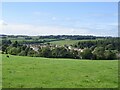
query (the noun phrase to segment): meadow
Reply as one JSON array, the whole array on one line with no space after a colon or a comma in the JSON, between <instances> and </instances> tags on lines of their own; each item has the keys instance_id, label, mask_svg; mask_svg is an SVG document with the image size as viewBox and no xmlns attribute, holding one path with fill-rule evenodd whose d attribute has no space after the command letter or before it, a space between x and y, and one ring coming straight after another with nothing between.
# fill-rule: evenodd
<instances>
[{"instance_id":1,"label":"meadow","mask_svg":"<svg viewBox=\"0 0 120 90\"><path fill-rule=\"evenodd\" d=\"M61 46L66 45L72 45L80 41L83 41L81 40L71 40L67 39L65 40L54 41L50 42L50 43L54 45L63 45Z\"/></svg>"},{"instance_id":2,"label":"meadow","mask_svg":"<svg viewBox=\"0 0 120 90\"><path fill-rule=\"evenodd\" d=\"M116 60L91 60L80 60L68 59L50 58L35 57L17 56L12 56L11 54L9 58L7 58L5 54L3 55L2 56L2 81L3 79L2 87L5 88L48 88L117 88L118 86L118 61Z\"/></svg>"},{"instance_id":3,"label":"meadow","mask_svg":"<svg viewBox=\"0 0 120 90\"><path fill-rule=\"evenodd\" d=\"M27 37L32 39L25 39L25 37L17 36L19 37L10 37L6 36L6 38L2 38L2 40L0 37L0 42L3 40L7 40L5 39L10 40L12 41L10 42L13 42L18 41L19 43L28 42L28 43L31 42L37 41L36 42L42 41L40 42L45 41L42 43L49 43L55 45L63 45L61 46L67 45L71 45L75 44L79 42L90 41L103 40L103 38L101 39L102 38L90 39L92 40L88 39L79 39L81 40L73 39L62 39L58 38L60 39L54 38L49 38L51 37L45 38L46 37L40 38L38 37L40 36L29 36Z\"/></svg>"}]
</instances>

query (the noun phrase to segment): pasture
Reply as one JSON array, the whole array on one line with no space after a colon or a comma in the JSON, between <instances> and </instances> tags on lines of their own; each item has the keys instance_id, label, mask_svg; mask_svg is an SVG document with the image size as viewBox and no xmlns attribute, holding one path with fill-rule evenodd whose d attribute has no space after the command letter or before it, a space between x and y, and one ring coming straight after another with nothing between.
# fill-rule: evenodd
<instances>
[{"instance_id":1,"label":"pasture","mask_svg":"<svg viewBox=\"0 0 120 90\"><path fill-rule=\"evenodd\" d=\"M90 41L103 40L103 39L90 40L74 40L66 39L64 40L53 41L49 42L54 45L63 45L61 46L66 45L73 45L79 42L83 42L87 41L85 42Z\"/></svg>"},{"instance_id":2,"label":"pasture","mask_svg":"<svg viewBox=\"0 0 120 90\"><path fill-rule=\"evenodd\" d=\"M81 40L71 40L67 39L65 40L53 41L49 43L56 45L72 45L80 41Z\"/></svg>"},{"instance_id":3,"label":"pasture","mask_svg":"<svg viewBox=\"0 0 120 90\"><path fill-rule=\"evenodd\" d=\"M34 57L16 56L14 56L10 55L10 58L6 57L6 55L2 55L2 76L3 84L2 82L3 88L46 88L117 88L118 86L118 61L116 60L94 60L92 61L88 60L84 60L66 59L50 58Z\"/></svg>"}]
</instances>

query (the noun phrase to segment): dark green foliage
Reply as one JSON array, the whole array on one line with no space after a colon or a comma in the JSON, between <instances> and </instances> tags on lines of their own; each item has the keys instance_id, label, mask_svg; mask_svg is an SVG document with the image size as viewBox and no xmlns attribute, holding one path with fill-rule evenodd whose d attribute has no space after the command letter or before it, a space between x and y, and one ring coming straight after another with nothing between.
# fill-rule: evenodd
<instances>
[{"instance_id":1,"label":"dark green foliage","mask_svg":"<svg viewBox=\"0 0 120 90\"><path fill-rule=\"evenodd\" d=\"M98 59L102 60L100 59L105 59L104 53L105 51L106 50L102 47L96 47L93 52L94 59L100 60Z\"/></svg>"},{"instance_id":2,"label":"dark green foliage","mask_svg":"<svg viewBox=\"0 0 120 90\"><path fill-rule=\"evenodd\" d=\"M37 52L33 50L29 50L29 53L28 51L27 56L35 57L37 53Z\"/></svg>"},{"instance_id":3,"label":"dark green foliage","mask_svg":"<svg viewBox=\"0 0 120 90\"><path fill-rule=\"evenodd\" d=\"M44 48L39 48L38 52L40 53L38 55L43 57L47 57L58 58L80 58L78 54L78 51L74 51L74 50L71 51L69 50L65 47L55 47L52 49L49 47L42 47Z\"/></svg>"},{"instance_id":4,"label":"dark green foliage","mask_svg":"<svg viewBox=\"0 0 120 90\"><path fill-rule=\"evenodd\" d=\"M11 40L2 40L2 45L10 45L12 43Z\"/></svg>"},{"instance_id":5,"label":"dark green foliage","mask_svg":"<svg viewBox=\"0 0 120 90\"><path fill-rule=\"evenodd\" d=\"M65 39L78 40L86 40L84 39L90 40L98 38L94 36L88 36L74 35L61 35L53 36L55 35L51 35L49 36L40 36L39 39L43 39L47 38L52 39ZM103 36L103 38L104 38L104 37Z\"/></svg>"},{"instance_id":6,"label":"dark green foliage","mask_svg":"<svg viewBox=\"0 0 120 90\"><path fill-rule=\"evenodd\" d=\"M77 47L82 49L85 48L89 48L96 45L96 42L94 41L84 41L82 42L78 42Z\"/></svg>"},{"instance_id":7,"label":"dark green foliage","mask_svg":"<svg viewBox=\"0 0 120 90\"><path fill-rule=\"evenodd\" d=\"M33 38L29 37L25 37L26 40L31 40Z\"/></svg>"},{"instance_id":8,"label":"dark green foliage","mask_svg":"<svg viewBox=\"0 0 120 90\"><path fill-rule=\"evenodd\" d=\"M48 47L46 47L42 49L40 53L40 56L45 57L51 57L52 53L51 54L51 49Z\"/></svg>"},{"instance_id":9,"label":"dark green foliage","mask_svg":"<svg viewBox=\"0 0 120 90\"><path fill-rule=\"evenodd\" d=\"M31 49L29 46L25 48L25 49L26 57L28 53Z\"/></svg>"},{"instance_id":10,"label":"dark green foliage","mask_svg":"<svg viewBox=\"0 0 120 90\"><path fill-rule=\"evenodd\" d=\"M52 53L53 57L66 57L67 55L67 50L63 47L56 47L56 48L52 50Z\"/></svg>"},{"instance_id":11,"label":"dark green foliage","mask_svg":"<svg viewBox=\"0 0 120 90\"><path fill-rule=\"evenodd\" d=\"M22 51L17 55L22 56L26 56L26 52L24 51Z\"/></svg>"},{"instance_id":12,"label":"dark green foliage","mask_svg":"<svg viewBox=\"0 0 120 90\"><path fill-rule=\"evenodd\" d=\"M8 52L9 54L14 55L18 55L16 54L20 53L20 48L13 47L9 47Z\"/></svg>"},{"instance_id":13,"label":"dark green foliage","mask_svg":"<svg viewBox=\"0 0 120 90\"><path fill-rule=\"evenodd\" d=\"M81 58L78 52L78 51L73 50L71 51L70 52L69 57L72 58L77 59Z\"/></svg>"},{"instance_id":14,"label":"dark green foliage","mask_svg":"<svg viewBox=\"0 0 120 90\"><path fill-rule=\"evenodd\" d=\"M20 49L24 50L28 47L25 45L24 45L20 47L22 48Z\"/></svg>"},{"instance_id":15,"label":"dark green foliage","mask_svg":"<svg viewBox=\"0 0 120 90\"><path fill-rule=\"evenodd\" d=\"M107 60L112 60L117 58L116 53L114 51L110 50L106 50L102 47L96 47L93 52L93 59L101 60L105 59L104 60L106 59Z\"/></svg>"},{"instance_id":16,"label":"dark green foliage","mask_svg":"<svg viewBox=\"0 0 120 90\"><path fill-rule=\"evenodd\" d=\"M115 57L117 57L115 52L114 52L110 50L106 50L104 54L105 58L105 59L109 60L118 59Z\"/></svg>"},{"instance_id":17,"label":"dark green foliage","mask_svg":"<svg viewBox=\"0 0 120 90\"><path fill-rule=\"evenodd\" d=\"M2 52L4 53L8 51L7 50L8 45L2 45ZM7 54L8 53L6 53L6 54Z\"/></svg>"},{"instance_id":18,"label":"dark green foliage","mask_svg":"<svg viewBox=\"0 0 120 90\"><path fill-rule=\"evenodd\" d=\"M75 47L77 44L77 48L84 48L97 47L103 47L107 49L108 51L108 49L111 50L116 50L120 51L120 46L119 48L120 44L120 38L109 38L107 39L100 40L92 41L87 41L77 42L79 43L75 44Z\"/></svg>"},{"instance_id":19,"label":"dark green foliage","mask_svg":"<svg viewBox=\"0 0 120 90\"><path fill-rule=\"evenodd\" d=\"M18 47L19 45L20 44L16 41L11 45L14 47Z\"/></svg>"},{"instance_id":20,"label":"dark green foliage","mask_svg":"<svg viewBox=\"0 0 120 90\"><path fill-rule=\"evenodd\" d=\"M2 40L2 46L1 44L2 48L1 46L2 52L7 54L7 47L12 43L11 40Z\"/></svg>"},{"instance_id":21,"label":"dark green foliage","mask_svg":"<svg viewBox=\"0 0 120 90\"><path fill-rule=\"evenodd\" d=\"M89 48L85 48L87 49L83 50L82 54L81 52L82 59L92 59L93 55L91 50Z\"/></svg>"},{"instance_id":22,"label":"dark green foliage","mask_svg":"<svg viewBox=\"0 0 120 90\"><path fill-rule=\"evenodd\" d=\"M114 50L114 48L112 44L108 44L105 48L107 50Z\"/></svg>"}]
</instances>

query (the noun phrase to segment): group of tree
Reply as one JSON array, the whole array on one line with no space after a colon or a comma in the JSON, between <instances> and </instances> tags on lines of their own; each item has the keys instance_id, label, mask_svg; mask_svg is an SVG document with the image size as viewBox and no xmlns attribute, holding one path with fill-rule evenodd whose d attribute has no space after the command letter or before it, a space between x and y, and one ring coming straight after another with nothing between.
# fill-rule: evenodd
<instances>
[{"instance_id":1,"label":"group of tree","mask_svg":"<svg viewBox=\"0 0 120 90\"><path fill-rule=\"evenodd\" d=\"M71 51L64 47L56 47L52 49L48 46L44 47L43 48L39 47L38 51L35 51L31 48L29 46L23 45L18 44L18 42L15 42L7 46L6 47L4 51L2 48L2 52L6 54L16 55L23 56L39 57L56 58L77 58L78 57L77 54L78 54L77 51Z\"/></svg>"},{"instance_id":2,"label":"group of tree","mask_svg":"<svg viewBox=\"0 0 120 90\"><path fill-rule=\"evenodd\" d=\"M120 53L120 38L107 38L109 39L104 39L98 40L100 39L96 40L91 40L85 41L81 41L74 45L74 47L79 48L83 48L81 49L86 48L92 48L92 50L96 47L103 47L107 50L118 50Z\"/></svg>"},{"instance_id":3,"label":"group of tree","mask_svg":"<svg viewBox=\"0 0 120 90\"><path fill-rule=\"evenodd\" d=\"M3 41L2 44L2 53L4 53L14 55L24 56L39 57L56 58L68 58L83 59L104 60L111 60L118 59L119 57L120 49L118 45L120 45L120 39L116 38L111 38L113 39L109 39L94 41L85 41L79 42L75 45L73 46L79 49L80 49L84 50L82 52L78 50L70 49L67 48L69 47L61 46L57 47L53 47L51 48L48 43L48 45L45 46L47 47L37 47L39 48L38 51L34 51L30 46L28 46L21 44L16 41L15 42L11 42L10 40Z\"/></svg>"},{"instance_id":4,"label":"group of tree","mask_svg":"<svg viewBox=\"0 0 120 90\"><path fill-rule=\"evenodd\" d=\"M92 52L92 49L87 48L84 50L83 51L81 54L82 54L82 58L84 59L88 59L99 60L111 60L118 59L117 55L118 51L116 50L107 50L103 47L96 47Z\"/></svg>"},{"instance_id":5,"label":"group of tree","mask_svg":"<svg viewBox=\"0 0 120 90\"><path fill-rule=\"evenodd\" d=\"M91 36L88 35L86 36L82 35L84 36L80 35L50 35L48 36L39 36L40 39L46 39L44 38L55 39L65 39L78 40L83 40L87 39L87 40L91 39L95 39L99 37ZM104 38L103 36L102 38Z\"/></svg>"}]
</instances>

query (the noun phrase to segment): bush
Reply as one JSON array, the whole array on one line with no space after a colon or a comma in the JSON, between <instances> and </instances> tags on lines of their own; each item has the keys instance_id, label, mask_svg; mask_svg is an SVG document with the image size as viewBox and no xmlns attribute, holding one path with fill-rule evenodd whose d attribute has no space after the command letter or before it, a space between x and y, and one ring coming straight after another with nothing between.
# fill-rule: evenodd
<instances>
[{"instance_id":1,"label":"bush","mask_svg":"<svg viewBox=\"0 0 120 90\"><path fill-rule=\"evenodd\" d=\"M93 52L93 59L95 59L100 60L105 59L104 53L105 51L106 50L102 47L96 47Z\"/></svg>"},{"instance_id":2,"label":"bush","mask_svg":"<svg viewBox=\"0 0 120 90\"><path fill-rule=\"evenodd\" d=\"M40 56L45 57L51 57L52 56L51 49L49 47L45 47L41 49Z\"/></svg>"},{"instance_id":3,"label":"bush","mask_svg":"<svg viewBox=\"0 0 120 90\"><path fill-rule=\"evenodd\" d=\"M16 54L20 53L20 48L12 47L11 46L8 50L8 53L12 55L18 55Z\"/></svg>"},{"instance_id":4,"label":"bush","mask_svg":"<svg viewBox=\"0 0 120 90\"><path fill-rule=\"evenodd\" d=\"M90 49L89 48L85 48L87 49L83 50L82 54L81 52L82 59L92 59L93 54L92 53Z\"/></svg>"},{"instance_id":5,"label":"bush","mask_svg":"<svg viewBox=\"0 0 120 90\"><path fill-rule=\"evenodd\" d=\"M105 55L105 59L110 60L116 59L117 58L116 53L115 53L110 50L106 50L104 54Z\"/></svg>"},{"instance_id":6,"label":"bush","mask_svg":"<svg viewBox=\"0 0 120 90\"><path fill-rule=\"evenodd\" d=\"M24 51L22 51L17 55L22 56L26 56L26 52Z\"/></svg>"}]
</instances>

